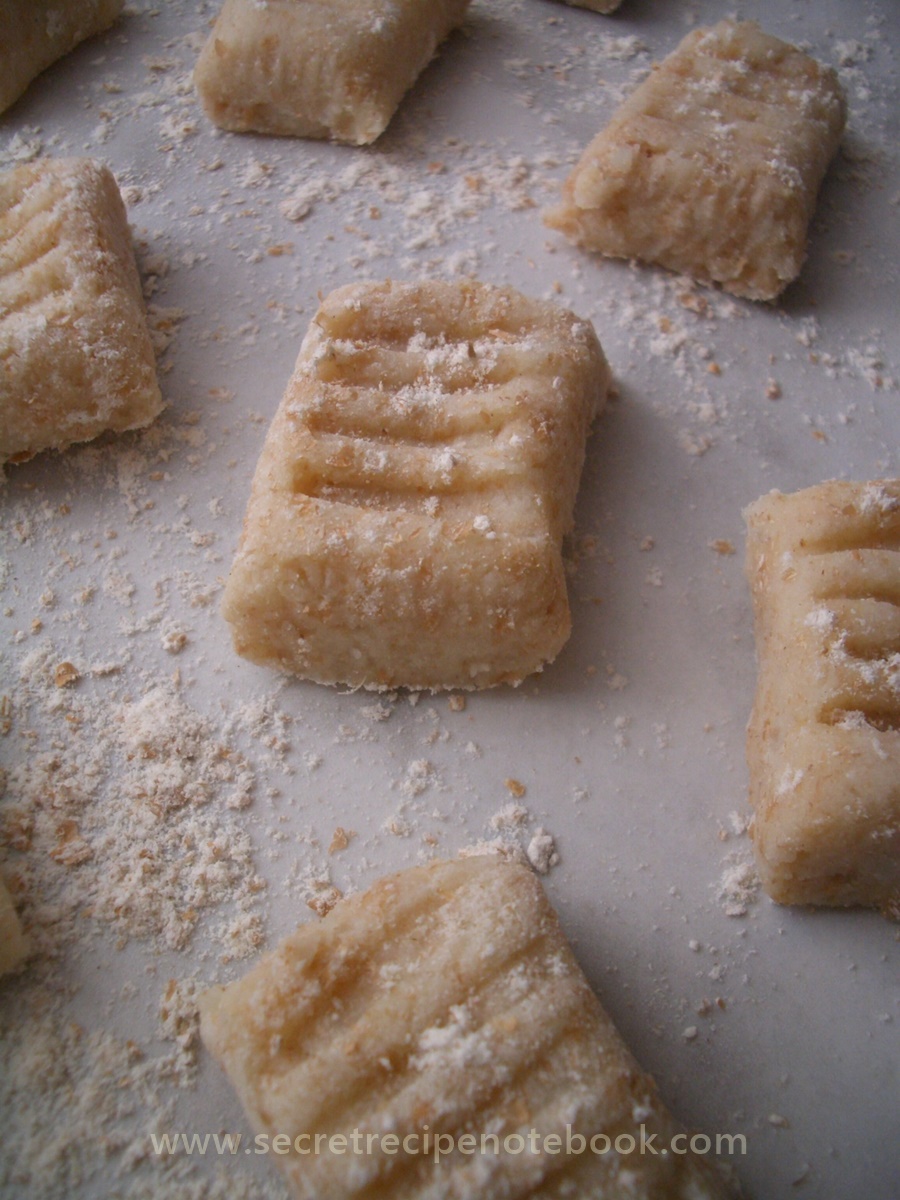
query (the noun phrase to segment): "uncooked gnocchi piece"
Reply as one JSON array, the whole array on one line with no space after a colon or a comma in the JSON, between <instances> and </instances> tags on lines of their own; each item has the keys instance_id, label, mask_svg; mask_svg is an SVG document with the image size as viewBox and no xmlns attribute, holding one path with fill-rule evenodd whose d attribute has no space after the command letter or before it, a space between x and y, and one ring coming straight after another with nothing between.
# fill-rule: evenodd
<instances>
[{"instance_id":1,"label":"uncooked gnocchi piece","mask_svg":"<svg viewBox=\"0 0 900 1200\"><path fill-rule=\"evenodd\" d=\"M124 0L3 0L0 10L0 113L13 104L39 74L86 39L106 29L117 19L124 5Z\"/></svg>"},{"instance_id":2,"label":"uncooked gnocchi piece","mask_svg":"<svg viewBox=\"0 0 900 1200\"><path fill-rule=\"evenodd\" d=\"M228 130L334 139L359 145L372 142L385 130L400 102L450 31L462 23L470 0L330 0L326 3L303 0L226 0L198 60L193 78L205 111L214 123Z\"/></svg>"},{"instance_id":3,"label":"uncooked gnocchi piece","mask_svg":"<svg viewBox=\"0 0 900 1200\"><path fill-rule=\"evenodd\" d=\"M755 23L727 21L690 33L619 108L607 127L591 141L563 188L563 201L545 215L546 222L583 247L614 257L635 258L712 282L737 295L762 300L773 300L799 273L806 255L807 229L825 171L838 146L845 125L845 101L835 73L796 48L763 32Z\"/></svg>"},{"instance_id":4,"label":"uncooked gnocchi piece","mask_svg":"<svg viewBox=\"0 0 900 1200\"><path fill-rule=\"evenodd\" d=\"M240 655L321 682L373 688L479 688L520 680L554 658L568 637L571 625L562 555L562 537L571 527L589 424L605 398L610 375L592 325L559 308L512 291L473 283L386 283L350 284L327 297L311 325L257 466L241 542L225 591L223 608Z\"/></svg>"},{"instance_id":5,"label":"uncooked gnocchi piece","mask_svg":"<svg viewBox=\"0 0 900 1200\"><path fill-rule=\"evenodd\" d=\"M155 362L125 210L115 179L105 166L91 159L43 159L0 175L0 461L22 461L41 451L91 439L106 431L125 431L149 424L163 408Z\"/></svg>"},{"instance_id":6,"label":"uncooked gnocchi piece","mask_svg":"<svg viewBox=\"0 0 900 1200\"><path fill-rule=\"evenodd\" d=\"M641 1071L583 976L538 880L527 868L488 856L411 867L339 902L324 920L303 925L239 981L201 996L201 1034L207 1046L224 1067L256 1130L266 1139L298 1198L316 1200L534 1197L628 1197L632 1200L708 1200L730 1194L715 1169L696 1154L662 1103L652 1079Z\"/></svg>"},{"instance_id":7,"label":"uncooked gnocchi piece","mask_svg":"<svg viewBox=\"0 0 900 1200\"><path fill-rule=\"evenodd\" d=\"M773 491L748 507L747 569L754 599L759 678L747 740L754 837L762 883L775 900L788 904L861 905L900 909L900 479L861 483L834 481L788 495Z\"/></svg>"}]
</instances>

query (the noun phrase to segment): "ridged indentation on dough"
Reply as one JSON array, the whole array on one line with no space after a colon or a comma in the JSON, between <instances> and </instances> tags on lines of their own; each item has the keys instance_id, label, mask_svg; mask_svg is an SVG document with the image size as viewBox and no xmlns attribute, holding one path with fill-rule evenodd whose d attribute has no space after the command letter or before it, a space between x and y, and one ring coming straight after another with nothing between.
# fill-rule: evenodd
<instances>
[{"instance_id":1,"label":"ridged indentation on dough","mask_svg":"<svg viewBox=\"0 0 900 1200\"><path fill-rule=\"evenodd\" d=\"M23 190L5 196L0 192L0 204L4 205L1 228L4 241L20 236L27 230L38 238L46 235L48 225L58 226L59 220L58 207L67 194L64 187L56 177L44 177L33 182Z\"/></svg>"},{"instance_id":2,"label":"ridged indentation on dough","mask_svg":"<svg viewBox=\"0 0 900 1200\"><path fill-rule=\"evenodd\" d=\"M821 555L821 564L813 560L815 600L819 602L823 622L824 648L828 656L826 694L817 716L821 724L833 725L862 720L877 730L900 729L900 554L885 549L856 549Z\"/></svg>"},{"instance_id":3,"label":"ridged indentation on dough","mask_svg":"<svg viewBox=\"0 0 900 1200\"><path fill-rule=\"evenodd\" d=\"M508 904L497 894L493 921L474 905L476 894L465 879L451 887L380 893L362 925L357 917L349 940L336 928L332 939L322 941L305 935L283 950L284 960L273 977L290 998L286 1018L267 1034L277 1032L278 1054L266 1056L265 1089L317 1098L327 1080L328 1099L319 1101L316 1124L322 1128L333 1109L346 1109L349 1095L366 1100L360 1072L387 1073L386 1087L403 1075L418 1052L420 1035L451 1007L477 996L479 1027L492 1002L492 990L514 973L518 964L539 953L556 928L540 915ZM484 924L483 937L496 939L497 952L485 957L481 938L465 931ZM426 969L430 980L442 980L441 986L410 990L410 981ZM276 995L267 996L265 1008L272 1013L281 1006ZM400 1013L397 1008L397 994L407 997Z\"/></svg>"},{"instance_id":4,"label":"ridged indentation on dough","mask_svg":"<svg viewBox=\"0 0 900 1200\"><path fill-rule=\"evenodd\" d=\"M290 1007L285 1008L285 1019L278 1024L279 1054L270 1066L271 1078L288 1073L299 1062L303 1062L319 1041L327 1035L325 1027L333 1017L333 998L350 987L349 998L342 1001L342 1017L355 1022L369 1001L364 988L352 989L353 980L375 977L385 964L395 961L398 946L404 945L414 927L427 927L435 912L447 902L442 891L434 890L428 897L399 895L386 910L380 938L376 943L356 940L342 943L338 948L326 943L316 943L314 951L304 960L301 951L287 950L288 960L282 975L291 997ZM309 985L299 990L294 986L294 977L299 973Z\"/></svg>"},{"instance_id":5,"label":"ridged indentation on dough","mask_svg":"<svg viewBox=\"0 0 900 1200\"><path fill-rule=\"evenodd\" d=\"M411 386L405 390L387 392L376 388L336 384L330 385L320 407L310 406L302 413L306 427L314 434L339 434L350 437L425 446L479 434L497 437L513 418L521 415L522 388L502 386L457 393L452 404L446 404L446 393L436 392L425 384Z\"/></svg>"},{"instance_id":6,"label":"ridged indentation on dough","mask_svg":"<svg viewBox=\"0 0 900 1200\"><path fill-rule=\"evenodd\" d=\"M8 324L27 314L44 315L47 319L69 311L71 282L67 277L65 252L61 247L45 255L10 287L3 286L6 281L0 281L0 324Z\"/></svg>"},{"instance_id":7,"label":"ridged indentation on dough","mask_svg":"<svg viewBox=\"0 0 900 1200\"><path fill-rule=\"evenodd\" d=\"M900 732L900 704L894 704L888 707L883 707L877 704L867 704L849 700L844 706L839 703L824 707L819 711L818 719L821 724L854 728L863 725L882 733L893 732Z\"/></svg>"},{"instance_id":8,"label":"ridged indentation on dough","mask_svg":"<svg viewBox=\"0 0 900 1200\"><path fill-rule=\"evenodd\" d=\"M900 551L900 498L896 486L873 485L864 503L849 500L816 520L796 543L795 552L799 557L853 552L858 555L868 551Z\"/></svg>"},{"instance_id":9,"label":"ridged indentation on dough","mask_svg":"<svg viewBox=\"0 0 900 1200\"><path fill-rule=\"evenodd\" d=\"M498 896L491 921L473 907L474 894L465 883L449 892L415 894L413 906L378 905L371 921L385 918L378 938L322 946L295 974L287 962L276 974L292 992L292 1021L278 1028L278 1068L286 1055L290 1065L267 1072L263 1089L272 1100L263 1116L277 1122L282 1096L303 1095L312 1104L306 1114L307 1127L320 1131L371 1127L373 1095L381 1112L391 1112L391 1132L402 1138L408 1131L420 1135L423 1125L456 1137L473 1129L510 1131L521 1123L508 1106L511 1094L532 1105L533 1120L545 1114L551 1130L573 1119L573 1110L597 1100L589 1088L582 1097L567 1076L564 1086L550 1082L560 1074L559 1055L569 1052L593 1003L573 964L560 957L559 931L520 892L513 906ZM359 1199L384 1195L387 1184L395 1196L416 1195L431 1167L427 1155L405 1154L392 1159L380 1154L360 1162L348 1193ZM430 979L441 978L442 987L409 991L410 983L426 966ZM530 1184L510 1177L505 1196L529 1195ZM408 1007L399 1012L391 981L409 997ZM486 942L463 931L483 920ZM585 1044L585 1058L593 1055L593 1046ZM298 998L311 998L298 1009Z\"/></svg>"},{"instance_id":10,"label":"ridged indentation on dough","mask_svg":"<svg viewBox=\"0 0 900 1200\"><path fill-rule=\"evenodd\" d=\"M892 545L893 533L885 530L884 538L871 538L872 543L882 541L881 545L860 546L856 544L841 549L824 551L809 555L805 561L812 598L825 604L833 600L870 600L895 606L900 605L900 551Z\"/></svg>"},{"instance_id":11,"label":"ridged indentation on dough","mask_svg":"<svg viewBox=\"0 0 900 1200\"><path fill-rule=\"evenodd\" d=\"M367 341L363 342L343 340L324 342L312 365L314 376L323 383L362 387L383 388L387 380L392 393L408 389L429 390L437 397L474 389L497 386L547 369L547 349L534 339L517 342L490 336L463 340L441 339L431 344L417 345L414 339L405 344Z\"/></svg>"},{"instance_id":12,"label":"ridged indentation on dough","mask_svg":"<svg viewBox=\"0 0 900 1200\"><path fill-rule=\"evenodd\" d=\"M843 669L824 700L821 711L827 723L834 723L829 714L834 711L859 711L886 714L896 714L900 718L900 654L877 659L855 660L845 654L842 659Z\"/></svg>"},{"instance_id":13,"label":"ridged indentation on dough","mask_svg":"<svg viewBox=\"0 0 900 1200\"><path fill-rule=\"evenodd\" d=\"M44 228L39 230L32 227L7 237L5 228L0 223L0 279L4 288L10 286L10 277L17 272L27 273L32 270L46 257L53 254L63 252L64 248L59 245L59 223L55 219L52 223L44 222Z\"/></svg>"},{"instance_id":14,"label":"ridged indentation on dough","mask_svg":"<svg viewBox=\"0 0 900 1200\"><path fill-rule=\"evenodd\" d=\"M407 325L405 342L390 335L364 341L324 340L313 348L307 369L321 385L297 407L296 418L304 430L304 447L291 473L294 494L360 507L393 510L434 498L503 493L528 495L534 489L534 449L527 455L518 448L526 440L534 443L531 395L537 378L546 377L551 356L535 336L522 339L506 333L477 337L472 341L433 340L411 333Z\"/></svg>"},{"instance_id":15,"label":"ridged indentation on dough","mask_svg":"<svg viewBox=\"0 0 900 1200\"><path fill-rule=\"evenodd\" d=\"M0 217L0 323L21 314L45 306L56 312L71 285L69 261L71 251L62 238L57 189L33 187L26 195L26 201L13 207Z\"/></svg>"},{"instance_id":16,"label":"ridged indentation on dough","mask_svg":"<svg viewBox=\"0 0 900 1200\"><path fill-rule=\"evenodd\" d=\"M661 92L649 98L641 113L633 116L628 126L628 139L662 147L669 153L681 153L696 159L701 152L711 166L717 159L716 142L725 138L741 146L743 163L753 154L763 165L771 161L773 153L794 140L794 122L791 114L784 110L783 102L737 96L730 91L710 96L708 109L692 111L690 123L686 123L677 111L673 114L672 97Z\"/></svg>"}]
</instances>

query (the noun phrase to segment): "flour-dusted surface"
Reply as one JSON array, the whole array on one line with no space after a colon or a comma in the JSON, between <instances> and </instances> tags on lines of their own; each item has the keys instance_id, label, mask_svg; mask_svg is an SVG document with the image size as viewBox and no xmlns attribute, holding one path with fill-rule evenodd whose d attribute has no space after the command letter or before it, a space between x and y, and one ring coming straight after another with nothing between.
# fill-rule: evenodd
<instances>
[{"instance_id":1,"label":"flour-dusted surface","mask_svg":"<svg viewBox=\"0 0 900 1200\"><path fill-rule=\"evenodd\" d=\"M0 121L0 161L5 168L49 154L98 156L114 169L134 225L166 409L151 427L8 468L0 502L0 868L33 946L28 968L0 985L1 1194L70 1197L278 1196L278 1175L264 1154L154 1153L151 1134L250 1133L238 1105L196 1041L196 994L245 973L259 951L390 870L466 849L489 849L537 868L592 985L668 1105L693 1128L747 1135L747 1154L733 1160L749 1195L892 1199L899 1165L888 1097L896 1091L896 928L875 914L779 910L756 885L749 842L743 740L755 682L750 601L742 573L743 507L774 487L788 492L828 479L897 477L896 229L900 188L895 142L897 13L888 0L850 5L762 4L741 13L837 69L849 101L848 134L821 194L802 277L772 309L746 303L658 270L590 259L540 223L581 149L648 69L697 26L723 16L714 2L623 4L614 17L534 0L474 0L464 34L452 34L371 150L215 132L195 101L189 75L218 5L135 3L111 31L54 65ZM260 449L321 293L360 279L457 278L469 274L572 309L599 329L619 391L594 427L567 557L574 633L555 664L520 688L473 695L353 694L283 679L236 658L218 609Z\"/></svg>"}]
</instances>

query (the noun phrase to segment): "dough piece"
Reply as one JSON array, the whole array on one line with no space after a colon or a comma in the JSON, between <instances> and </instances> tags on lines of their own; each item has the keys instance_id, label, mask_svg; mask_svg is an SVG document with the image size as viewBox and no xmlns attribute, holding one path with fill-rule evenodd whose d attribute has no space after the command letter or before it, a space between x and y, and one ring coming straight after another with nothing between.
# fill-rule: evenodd
<instances>
[{"instance_id":1,"label":"dough piece","mask_svg":"<svg viewBox=\"0 0 900 1200\"><path fill-rule=\"evenodd\" d=\"M22 930L20 922L9 893L1 877L0 879L0 976L15 970L26 958L28 951L28 942Z\"/></svg>"},{"instance_id":2,"label":"dough piece","mask_svg":"<svg viewBox=\"0 0 900 1200\"><path fill-rule=\"evenodd\" d=\"M124 0L4 0L0 6L0 113L12 105L23 93L34 78L84 40L108 28L117 19L124 5Z\"/></svg>"},{"instance_id":3,"label":"dough piece","mask_svg":"<svg viewBox=\"0 0 900 1200\"><path fill-rule=\"evenodd\" d=\"M517 293L474 283L385 283L349 284L328 296L312 323L257 467L240 547L225 590L223 610L241 655L318 681L376 688L478 688L518 681L555 657L571 630L560 542L571 525L588 426L607 393L608 369L592 326L572 314Z\"/></svg>"},{"instance_id":4,"label":"dough piece","mask_svg":"<svg viewBox=\"0 0 900 1200\"><path fill-rule=\"evenodd\" d=\"M754 23L725 20L710 29L694 31L650 74L588 146L563 189L563 202L546 215L546 222L577 243L610 256L639 259L720 284L735 295L772 300L798 275L806 254L807 229L822 178L840 140L845 122L845 101L835 73L792 46L762 32Z\"/></svg>"},{"instance_id":5,"label":"dough piece","mask_svg":"<svg viewBox=\"0 0 900 1200\"><path fill-rule=\"evenodd\" d=\"M746 509L748 528L747 567L755 604L759 681L747 741L754 838L763 885L779 903L896 907L900 901L900 480L866 483L830 482L790 495L771 492Z\"/></svg>"},{"instance_id":6,"label":"dough piece","mask_svg":"<svg viewBox=\"0 0 900 1200\"><path fill-rule=\"evenodd\" d=\"M106 166L89 159L44 159L0 175L0 460L25 460L40 451L90 439L107 430L123 431L148 424L161 411L162 401L125 210L115 180Z\"/></svg>"},{"instance_id":7,"label":"dough piece","mask_svg":"<svg viewBox=\"0 0 900 1200\"><path fill-rule=\"evenodd\" d=\"M539 883L529 869L488 856L410 868L338 903L323 921L303 925L237 983L205 993L200 1001L202 1039L224 1067L258 1132L286 1135L276 1156L297 1197L319 1200L446 1197L548 1197L711 1198L729 1194L713 1168L695 1155L640 1153L641 1125L658 1150L679 1130L659 1098L652 1080L640 1071L581 972ZM346 1154L335 1153L333 1136L345 1137ZM602 1150L618 1138L622 1154Z\"/></svg>"},{"instance_id":8,"label":"dough piece","mask_svg":"<svg viewBox=\"0 0 900 1200\"><path fill-rule=\"evenodd\" d=\"M470 0L251 0L226 0L199 58L194 73L195 85L208 116L217 125L228 130L334 139L359 145L373 142L385 130L402 98L435 53L438 44L463 21Z\"/></svg>"}]
</instances>

